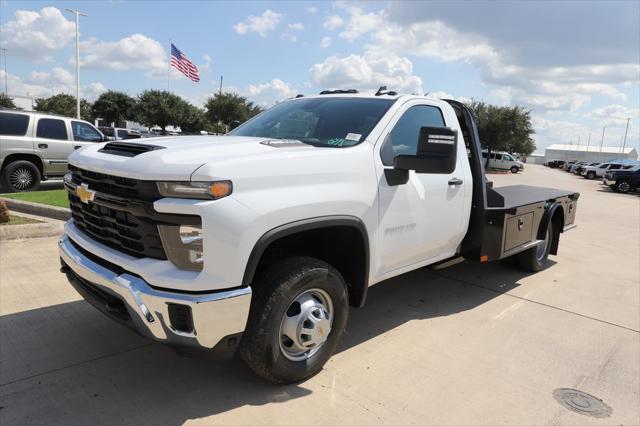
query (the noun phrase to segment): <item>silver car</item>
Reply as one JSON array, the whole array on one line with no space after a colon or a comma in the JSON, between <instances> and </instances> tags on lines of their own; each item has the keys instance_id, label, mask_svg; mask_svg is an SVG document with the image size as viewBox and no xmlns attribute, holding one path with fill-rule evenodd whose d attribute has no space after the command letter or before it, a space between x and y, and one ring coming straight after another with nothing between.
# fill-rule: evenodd
<instances>
[{"instance_id":1,"label":"silver car","mask_svg":"<svg viewBox=\"0 0 640 426\"><path fill-rule=\"evenodd\" d=\"M41 181L51 178L63 176L67 170L67 158L73 151L86 145L105 141L106 137L94 126L87 121L45 113L35 112L25 112L13 110L0 110L0 185L5 192L27 191L37 188Z\"/></svg>"}]
</instances>

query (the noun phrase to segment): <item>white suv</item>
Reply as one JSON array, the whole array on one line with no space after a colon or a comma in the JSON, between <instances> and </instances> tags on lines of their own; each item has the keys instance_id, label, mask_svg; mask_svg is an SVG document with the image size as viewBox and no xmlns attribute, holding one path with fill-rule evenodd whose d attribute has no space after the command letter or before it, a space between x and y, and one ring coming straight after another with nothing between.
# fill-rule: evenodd
<instances>
[{"instance_id":1,"label":"white suv","mask_svg":"<svg viewBox=\"0 0 640 426\"><path fill-rule=\"evenodd\" d=\"M4 191L12 192L33 190L38 187L41 181L54 177L62 177L67 170L67 158L75 150L84 146L105 141L105 136L91 124L87 121L39 112L27 112L12 110L0 110L0 184Z\"/></svg>"}]
</instances>

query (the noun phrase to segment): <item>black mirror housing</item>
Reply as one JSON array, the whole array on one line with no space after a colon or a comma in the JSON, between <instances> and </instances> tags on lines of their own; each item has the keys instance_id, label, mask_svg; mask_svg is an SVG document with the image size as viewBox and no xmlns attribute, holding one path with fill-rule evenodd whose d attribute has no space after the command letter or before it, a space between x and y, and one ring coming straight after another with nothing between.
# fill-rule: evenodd
<instances>
[{"instance_id":1,"label":"black mirror housing","mask_svg":"<svg viewBox=\"0 0 640 426\"><path fill-rule=\"evenodd\" d=\"M394 169L403 170L413 170L417 173L446 174L450 174L455 170L457 155L457 131L449 128L437 127L422 127L420 131L416 155L399 155L394 158Z\"/></svg>"}]
</instances>

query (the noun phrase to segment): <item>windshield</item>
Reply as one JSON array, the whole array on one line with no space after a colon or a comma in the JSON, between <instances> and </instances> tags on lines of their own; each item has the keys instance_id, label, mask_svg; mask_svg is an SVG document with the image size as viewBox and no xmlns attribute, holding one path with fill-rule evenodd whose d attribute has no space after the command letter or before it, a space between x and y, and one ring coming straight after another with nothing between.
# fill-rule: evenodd
<instances>
[{"instance_id":1,"label":"windshield","mask_svg":"<svg viewBox=\"0 0 640 426\"><path fill-rule=\"evenodd\" d=\"M322 98L298 99L281 103L262 113L230 132L229 135L263 137L268 138L297 140L317 146L328 147L346 147L356 145L364 140L396 99L347 98L329 97Z\"/></svg>"}]
</instances>

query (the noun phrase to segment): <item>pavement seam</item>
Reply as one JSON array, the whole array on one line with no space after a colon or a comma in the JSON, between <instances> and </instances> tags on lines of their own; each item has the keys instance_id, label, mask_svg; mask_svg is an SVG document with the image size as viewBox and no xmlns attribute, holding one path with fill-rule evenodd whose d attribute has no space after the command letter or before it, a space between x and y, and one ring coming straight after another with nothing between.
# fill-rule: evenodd
<instances>
[{"instance_id":1,"label":"pavement seam","mask_svg":"<svg viewBox=\"0 0 640 426\"><path fill-rule=\"evenodd\" d=\"M0 384L0 388L27 380L57 372L67 369L72 368L83 365L93 362L131 352L153 345L156 342L150 342L143 345L138 346L127 349L123 351L107 354L94 358L86 360L65 366L50 370L24 377Z\"/></svg>"},{"instance_id":2,"label":"pavement seam","mask_svg":"<svg viewBox=\"0 0 640 426\"><path fill-rule=\"evenodd\" d=\"M435 275L447 279L486 290L494 293L501 294L524 301L528 302L553 309L595 321L613 326L633 332L640 333L640 331L626 326L614 323L604 320L555 306L523 297L511 294L510 293L498 290L475 283L461 279L452 277L433 271L428 271Z\"/></svg>"}]
</instances>

